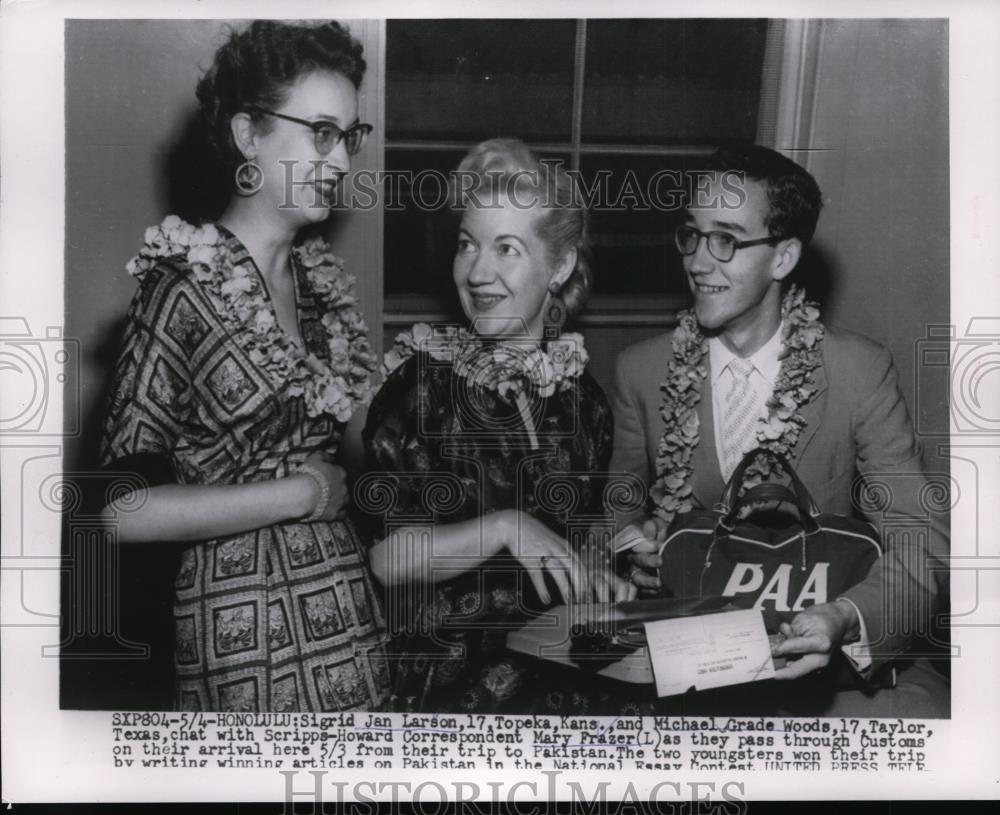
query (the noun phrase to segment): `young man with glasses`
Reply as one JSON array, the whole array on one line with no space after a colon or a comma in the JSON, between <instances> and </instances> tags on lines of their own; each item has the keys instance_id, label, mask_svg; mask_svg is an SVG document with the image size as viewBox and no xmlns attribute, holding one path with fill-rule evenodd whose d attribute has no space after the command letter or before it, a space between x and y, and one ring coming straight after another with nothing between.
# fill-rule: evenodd
<instances>
[{"instance_id":1,"label":"young man with glasses","mask_svg":"<svg viewBox=\"0 0 1000 815\"><path fill-rule=\"evenodd\" d=\"M893 492L892 511L912 517L927 517L919 498L926 483L916 442L889 351L865 337L823 325L787 284L816 228L822 196L814 178L796 163L765 147L719 149L708 164L710 185L699 184L674 238L694 300L693 323L629 347L619 357L611 400L616 422L611 472L638 474L650 488L652 507L659 505L661 518L689 508L712 508L741 456L758 445L758 439L786 435L792 464L823 512L852 513L852 485L858 473L888 481ZM889 546L866 580L829 602L803 609L783 631L787 637L775 653L791 658L777 678L790 680L826 668L839 649L851 658L863 681L878 677L912 645L915 632L925 632L948 581L944 567L948 554L946 523L939 515L932 535ZM865 691L842 692L815 715L948 716L948 685L925 660L917 660L900 672L897 690L876 690L860 681ZM665 537L665 522L646 512L619 516L620 541L633 541L631 581L644 590L658 590L659 542ZM676 381L697 383L676 397ZM791 345L819 352L794 354Z\"/></svg>"}]
</instances>

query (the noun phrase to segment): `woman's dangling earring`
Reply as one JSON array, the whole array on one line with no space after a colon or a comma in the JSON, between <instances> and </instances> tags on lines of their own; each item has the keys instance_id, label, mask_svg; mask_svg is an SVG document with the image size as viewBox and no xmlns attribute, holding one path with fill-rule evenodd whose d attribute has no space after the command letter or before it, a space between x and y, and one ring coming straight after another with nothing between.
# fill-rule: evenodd
<instances>
[{"instance_id":1,"label":"woman's dangling earring","mask_svg":"<svg viewBox=\"0 0 1000 815\"><path fill-rule=\"evenodd\" d=\"M234 176L235 182L235 186L237 193L243 196L251 196L258 192L263 186L264 176L262 169L254 160L248 159L237 167Z\"/></svg>"},{"instance_id":2,"label":"woman's dangling earring","mask_svg":"<svg viewBox=\"0 0 1000 815\"><path fill-rule=\"evenodd\" d=\"M544 321L544 340L557 339L560 335L567 318L567 314L565 302L559 294L562 286L553 282L549 287L550 298L545 310Z\"/></svg>"}]
</instances>

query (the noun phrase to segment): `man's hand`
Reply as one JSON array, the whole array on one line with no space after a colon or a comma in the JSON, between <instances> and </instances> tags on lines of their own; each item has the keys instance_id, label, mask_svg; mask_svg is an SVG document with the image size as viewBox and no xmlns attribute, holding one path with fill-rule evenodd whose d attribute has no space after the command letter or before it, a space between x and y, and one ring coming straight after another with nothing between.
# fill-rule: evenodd
<instances>
[{"instance_id":1,"label":"man's hand","mask_svg":"<svg viewBox=\"0 0 1000 815\"><path fill-rule=\"evenodd\" d=\"M654 516L644 522L640 528L643 539L634 545L629 554L628 558L632 566L628 576L630 582L641 590L650 591L659 591L661 587L659 572L662 562L659 552L660 545L665 540L667 529L665 522Z\"/></svg>"},{"instance_id":2,"label":"man's hand","mask_svg":"<svg viewBox=\"0 0 1000 815\"><path fill-rule=\"evenodd\" d=\"M781 623L780 630L786 639L773 648L773 655L789 657L787 664L775 672L775 678L781 680L795 679L823 669L828 665L833 654L845 643L857 638L860 623L853 605L845 602L832 602L809 607L798 614L788 623Z\"/></svg>"}]
</instances>

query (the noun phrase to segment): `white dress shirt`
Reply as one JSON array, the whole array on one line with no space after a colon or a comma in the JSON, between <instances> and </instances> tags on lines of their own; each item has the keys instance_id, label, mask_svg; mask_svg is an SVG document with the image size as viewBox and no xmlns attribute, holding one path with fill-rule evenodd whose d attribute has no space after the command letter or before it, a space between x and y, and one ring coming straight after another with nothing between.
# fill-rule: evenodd
<instances>
[{"instance_id":1,"label":"white dress shirt","mask_svg":"<svg viewBox=\"0 0 1000 815\"><path fill-rule=\"evenodd\" d=\"M733 376L728 364L737 357L717 336L708 340L708 345L713 404L714 431L716 443L716 453L723 476L727 476L724 459L722 418L726 410L726 397L732 385ZM749 378L749 383L759 407L758 416L766 416L766 405L771 396L780 368L782 324L778 328L769 340L753 354L747 358L755 367ZM756 445L755 434L751 434L744 442L742 453L746 453Z\"/></svg>"}]
</instances>

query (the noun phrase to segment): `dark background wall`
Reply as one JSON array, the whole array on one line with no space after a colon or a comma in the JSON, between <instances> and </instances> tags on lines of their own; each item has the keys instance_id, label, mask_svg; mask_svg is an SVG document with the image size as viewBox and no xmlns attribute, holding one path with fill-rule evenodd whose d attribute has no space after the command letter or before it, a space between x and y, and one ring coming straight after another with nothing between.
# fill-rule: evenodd
<instances>
[{"instance_id":1,"label":"dark background wall","mask_svg":"<svg viewBox=\"0 0 1000 815\"><path fill-rule=\"evenodd\" d=\"M918 365L919 340L927 336L928 327L949 323L950 287L949 119L948 86L948 22L939 20L824 21L808 164L824 191L825 206L814 242L827 267L829 293L824 296L827 315L838 325L868 335L891 348L905 395L919 428L945 429L944 436L926 438L925 459L937 467L936 442L947 442L948 412L947 384L938 372Z\"/></svg>"}]
</instances>

